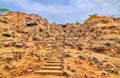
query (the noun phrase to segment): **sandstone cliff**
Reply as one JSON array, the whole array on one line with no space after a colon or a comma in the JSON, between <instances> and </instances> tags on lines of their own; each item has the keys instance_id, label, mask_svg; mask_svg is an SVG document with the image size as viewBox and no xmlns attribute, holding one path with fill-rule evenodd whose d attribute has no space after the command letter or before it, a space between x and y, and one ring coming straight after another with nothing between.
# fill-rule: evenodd
<instances>
[{"instance_id":1,"label":"sandstone cliff","mask_svg":"<svg viewBox=\"0 0 120 78\"><path fill-rule=\"evenodd\" d=\"M0 45L1 43L0 47L2 48L7 47L15 47L19 48L22 47L26 48L24 47L35 46L37 41L38 44L40 42L38 41L42 38L41 37L45 36L45 33L48 32L49 32L50 25L49 24L47 20L37 15L32 14L28 14L16 12L10 12L10 13L3 15L0 16Z\"/></svg>"}]
</instances>

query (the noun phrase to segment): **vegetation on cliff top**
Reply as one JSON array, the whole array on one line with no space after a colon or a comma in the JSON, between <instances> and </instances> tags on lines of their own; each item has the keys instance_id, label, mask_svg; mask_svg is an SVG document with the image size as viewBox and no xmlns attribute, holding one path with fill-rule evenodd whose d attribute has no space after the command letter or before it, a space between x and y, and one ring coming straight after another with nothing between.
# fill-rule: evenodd
<instances>
[{"instance_id":1,"label":"vegetation on cliff top","mask_svg":"<svg viewBox=\"0 0 120 78\"><path fill-rule=\"evenodd\" d=\"M0 14L5 14L9 12L10 12L10 10L6 8L0 8Z\"/></svg>"}]
</instances>

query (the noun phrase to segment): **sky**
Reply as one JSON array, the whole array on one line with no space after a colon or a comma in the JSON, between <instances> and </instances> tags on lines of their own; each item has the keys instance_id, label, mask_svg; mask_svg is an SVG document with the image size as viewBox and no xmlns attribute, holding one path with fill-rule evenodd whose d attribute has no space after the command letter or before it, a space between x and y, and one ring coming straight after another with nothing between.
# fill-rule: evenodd
<instances>
[{"instance_id":1,"label":"sky","mask_svg":"<svg viewBox=\"0 0 120 78\"><path fill-rule=\"evenodd\" d=\"M109 16L120 17L120 0L0 0L0 8L6 8L12 11L22 12L32 14L37 14L43 17L44 18L45 18L51 23L59 23L57 24L63 23L61 24L70 23L78 22L83 23L89 16L90 15L98 13L96 14L104 16Z\"/></svg>"}]
</instances>

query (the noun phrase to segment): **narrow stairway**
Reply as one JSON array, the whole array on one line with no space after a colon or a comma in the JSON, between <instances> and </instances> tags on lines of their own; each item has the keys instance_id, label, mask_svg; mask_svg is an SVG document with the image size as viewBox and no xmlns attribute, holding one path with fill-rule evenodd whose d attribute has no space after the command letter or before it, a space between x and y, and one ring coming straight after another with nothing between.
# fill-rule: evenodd
<instances>
[{"instance_id":1,"label":"narrow stairway","mask_svg":"<svg viewBox=\"0 0 120 78\"><path fill-rule=\"evenodd\" d=\"M41 75L54 75L63 76L64 72L63 69L64 59L63 55L63 51L64 45L63 47L64 43L64 37L59 36L58 35L55 39L53 46L53 51L52 49L51 55L43 65L40 70L38 70L33 72Z\"/></svg>"}]
</instances>

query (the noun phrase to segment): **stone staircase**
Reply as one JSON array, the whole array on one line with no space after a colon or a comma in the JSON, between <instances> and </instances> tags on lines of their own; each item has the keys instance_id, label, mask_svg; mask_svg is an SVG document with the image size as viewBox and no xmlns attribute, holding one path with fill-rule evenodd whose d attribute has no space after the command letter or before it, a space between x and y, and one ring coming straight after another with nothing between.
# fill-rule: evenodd
<instances>
[{"instance_id":1,"label":"stone staircase","mask_svg":"<svg viewBox=\"0 0 120 78\"><path fill-rule=\"evenodd\" d=\"M64 73L63 68L64 61L63 52L63 48L62 49L61 51L61 48L58 49L57 47L64 47L63 46L64 44L63 40L64 41L63 39L65 38L59 36L59 38L56 38L53 45L53 49L51 53L50 57L48 57L48 58L41 68L40 70L35 71L33 72L41 75L56 75L63 76ZM55 44L58 43L60 44Z\"/></svg>"},{"instance_id":2,"label":"stone staircase","mask_svg":"<svg viewBox=\"0 0 120 78\"><path fill-rule=\"evenodd\" d=\"M43 65L40 70L35 71L35 73L43 75L61 75L61 77L64 73L62 69L63 69L63 64L64 62L62 58L56 57L55 59L55 55L54 57L47 60Z\"/></svg>"}]
</instances>

